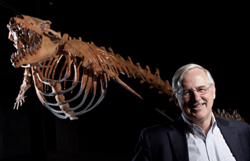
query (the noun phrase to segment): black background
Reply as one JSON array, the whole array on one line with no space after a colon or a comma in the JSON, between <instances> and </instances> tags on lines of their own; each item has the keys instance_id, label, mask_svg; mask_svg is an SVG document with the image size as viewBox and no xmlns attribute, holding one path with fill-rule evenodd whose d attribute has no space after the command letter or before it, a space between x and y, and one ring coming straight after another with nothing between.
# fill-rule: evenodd
<instances>
[{"instance_id":1,"label":"black background","mask_svg":"<svg viewBox=\"0 0 250 161\"><path fill-rule=\"evenodd\" d=\"M122 55L126 59L129 55L134 63L139 62L143 68L148 64L153 74L156 68L160 68L160 75L162 79L171 81L173 74L179 67L188 63L198 63L210 71L216 83L216 97L214 109L219 108L223 109L234 108L249 122L249 81L249 11L244 8L244 4L188 4L178 3L174 4L152 1L145 2L98 1L50 1L46 0L40 1L0 1L0 11L1 15L0 26L0 73L1 77L0 108L0 159L9 160L23 159L38 160L86 160L90 161L101 160L113 161L131 160L134 155L134 149L142 129L146 127L170 121L156 111L155 107L168 109L167 114L173 118L177 117L181 111L172 103L168 102L169 97L165 95L158 95L156 90L148 89L149 85L145 84L140 85L139 81L121 75L121 79L129 85L142 96L143 100L139 99L111 81L108 90L106 97L96 109L80 117L78 121L62 120L57 118L41 105L36 95L33 87L27 91L26 103L17 111L12 109L23 78L23 68L14 69L10 62L10 55L16 50L8 39L8 30L6 26L10 18L17 15L10 6L20 13L51 21L53 30L68 34L73 37L82 37L83 41L92 41L98 46L112 47L115 53Z\"/></svg>"}]
</instances>

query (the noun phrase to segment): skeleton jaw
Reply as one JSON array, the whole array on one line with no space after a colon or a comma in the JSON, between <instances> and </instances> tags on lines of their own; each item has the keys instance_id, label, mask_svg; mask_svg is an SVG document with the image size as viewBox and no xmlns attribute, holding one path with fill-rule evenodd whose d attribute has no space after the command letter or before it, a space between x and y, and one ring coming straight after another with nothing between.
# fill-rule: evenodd
<instances>
[{"instance_id":1,"label":"skeleton jaw","mask_svg":"<svg viewBox=\"0 0 250 161\"><path fill-rule=\"evenodd\" d=\"M54 55L57 51L58 47L57 49L59 43L52 43L48 37L46 36L42 36L42 40L41 40L40 44L39 44L35 47L27 49L26 52L27 53L25 57L26 58L17 59L17 61L12 63L15 63L13 64L12 65L17 68L21 66L23 66L29 64L35 64L39 62L47 59ZM12 55L13 57L13 54ZM20 58L20 55L19 56Z\"/></svg>"},{"instance_id":2,"label":"skeleton jaw","mask_svg":"<svg viewBox=\"0 0 250 161\"><path fill-rule=\"evenodd\" d=\"M12 54L11 57L11 62L14 67L17 68L24 65L27 65L40 62L47 59L53 55L54 55L57 50L57 47L59 43L60 38L57 37L59 36L49 35L50 34L43 32L45 33L40 34L24 26L25 23L18 19L19 23L16 22L17 18L12 18L7 26L9 30L9 39L14 42L14 46L18 50ZM57 41L52 42L52 39Z\"/></svg>"}]
</instances>

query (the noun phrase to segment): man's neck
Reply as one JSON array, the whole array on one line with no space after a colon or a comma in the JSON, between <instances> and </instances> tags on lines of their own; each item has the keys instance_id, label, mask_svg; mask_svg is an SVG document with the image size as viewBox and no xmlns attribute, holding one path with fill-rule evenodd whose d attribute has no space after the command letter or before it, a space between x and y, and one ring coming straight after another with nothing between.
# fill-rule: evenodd
<instances>
[{"instance_id":1,"label":"man's neck","mask_svg":"<svg viewBox=\"0 0 250 161\"><path fill-rule=\"evenodd\" d=\"M203 121L203 120L195 122L192 122L202 128L202 129L206 137L207 135L207 134L211 127L213 122L212 119L212 114L210 118L211 119L207 118L207 119Z\"/></svg>"},{"instance_id":2,"label":"man's neck","mask_svg":"<svg viewBox=\"0 0 250 161\"><path fill-rule=\"evenodd\" d=\"M187 120L191 123L196 125L200 127L203 131L206 137L207 135L207 134L211 127L214 121L213 122L213 117L211 112L211 115L210 115L206 118L199 120L191 120L185 119ZM184 115L183 116L186 118Z\"/></svg>"}]
</instances>

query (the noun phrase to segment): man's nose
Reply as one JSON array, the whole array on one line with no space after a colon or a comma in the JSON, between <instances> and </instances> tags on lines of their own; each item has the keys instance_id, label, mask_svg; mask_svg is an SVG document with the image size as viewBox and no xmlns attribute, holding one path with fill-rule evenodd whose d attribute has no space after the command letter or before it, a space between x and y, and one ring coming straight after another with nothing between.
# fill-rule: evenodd
<instances>
[{"instance_id":1,"label":"man's nose","mask_svg":"<svg viewBox=\"0 0 250 161\"><path fill-rule=\"evenodd\" d=\"M193 93L192 97L193 101L197 102L201 100L200 94L196 91L193 91Z\"/></svg>"}]
</instances>

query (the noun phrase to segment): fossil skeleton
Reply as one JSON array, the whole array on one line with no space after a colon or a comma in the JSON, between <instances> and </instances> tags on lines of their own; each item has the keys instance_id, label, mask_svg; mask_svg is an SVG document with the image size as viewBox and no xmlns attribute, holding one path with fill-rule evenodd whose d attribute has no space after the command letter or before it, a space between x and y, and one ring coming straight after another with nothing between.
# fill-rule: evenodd
<instances>
[{"instance_id":1,"label":"fossil skeleton","mask_svg":"<svg viewBox=\"0 0 250 161\"><path fill-rule=\"evenodd\" d=\"M97 47L93 42L89 43L82 41L82 39L71 38L67 33L62 36L60 32L56 32L50 29L51 22L24 15L17 15L16 17L12 17L7 25L9 32L9 39L12 40L17 51L11 55L11 60L12 64L15 68L24 67L24 78L14 105L14 109L18 109L25 102L25 92L31 87L33 79L36 93L42 104L56 116L62 119L70 118L72 120L76 119L81 115L95 108L103 99L107 91L108 83L110 79L114 80L134 94L141 98L142 97L119 78L119 73L132 77L141 79L140 83L146 82L150 84L150 88L157 88L160 93L164 93L170 96L172 95L172 89L168 81L164 81L160 78L158 69L156 69L156 73L152 74L148 66L143 70L138 62L135 66L129 56L127 61L123 59L120 55L114 53L110 47L108 52L102 47ZM77 94L67 100L65 98L80 87ZM73 108L70 104L74 104L75 100L82 97L81 102ZM96 98L98 88L101 92L98 99ZM94 93L90 100L88 97L89 93ZM86 106L83 104L89 100ZM48 101L52 99L52 102Z\"/></svg>"},{"instance_id":2,"label":"fossil skeleton","mask_svg":"<svg viewBox=\"0 0 250 161\"><path fill-rule=\"evenodd\" d=\"M215 111L213 111L213 115L214 113L215 117L218 117L227 119L240 121L244 121L244 118L242 117L241 116L236 109L230 109L231 111L231 115L228 111L230 110L227 111L224 109L221 110L217 108L217 112Z\"/></svg>"}]
</instances>

